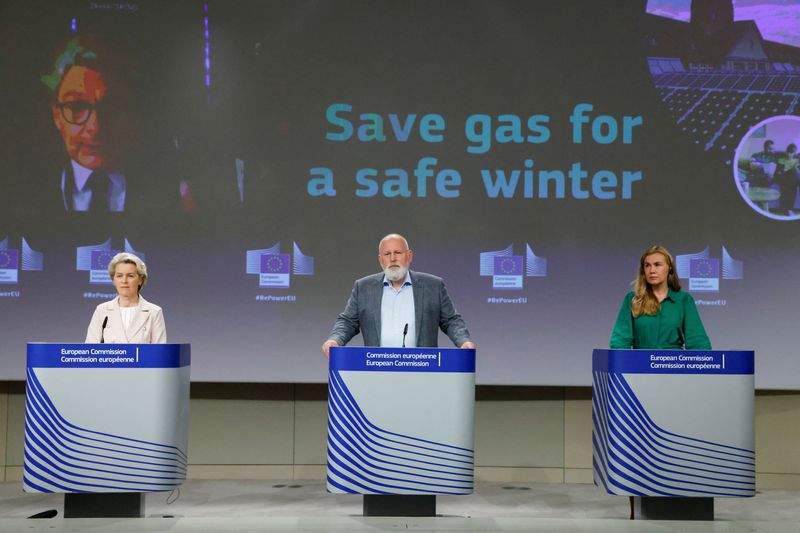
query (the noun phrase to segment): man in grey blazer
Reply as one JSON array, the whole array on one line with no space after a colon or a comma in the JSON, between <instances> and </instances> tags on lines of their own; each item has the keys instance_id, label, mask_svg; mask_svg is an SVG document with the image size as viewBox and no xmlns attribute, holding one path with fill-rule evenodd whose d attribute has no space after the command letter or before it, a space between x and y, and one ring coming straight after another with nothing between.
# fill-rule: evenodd
<instances>
[{"instance_id":1,"label":"man in grey blazer","mask_svg":"<svg viewBox=\"0 0 800 533\"><path fill-rule=\"evenodd\" d=\"M383 272L365 277L356 281L345 308L336 321L327 341L322 346L323 354L327 357L331 346L344 346L360 331L365 346L380 346L433 347L437 346L439 328L460 348L475 348L464 321L455 309L442 279L434 275L408 270L414 256L405 238L398 234L389 234L380 241L378 258Z\"/></svg>"}]
</instances>

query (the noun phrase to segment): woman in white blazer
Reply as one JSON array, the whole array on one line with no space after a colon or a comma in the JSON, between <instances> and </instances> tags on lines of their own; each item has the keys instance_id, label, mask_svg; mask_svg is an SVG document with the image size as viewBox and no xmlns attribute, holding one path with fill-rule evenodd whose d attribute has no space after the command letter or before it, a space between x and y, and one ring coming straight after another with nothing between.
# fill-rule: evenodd
<instances>
[{"instance_id":1,"label":"woman in white blazer","mask_svg":"<svg viewBox=\"0 0 800 533\"><path fill-rule=\"evenodd\" d=\"M109 264L108 271L118 295L114 300L102 303L96 307L89 326L85 343L125 343L146 344L167 342L166 332L162 309L141 297L140 292L147 279L147 271L145 263L138 257L132 254L123 252L115 255Z\"/></svg>"}]
</instances>

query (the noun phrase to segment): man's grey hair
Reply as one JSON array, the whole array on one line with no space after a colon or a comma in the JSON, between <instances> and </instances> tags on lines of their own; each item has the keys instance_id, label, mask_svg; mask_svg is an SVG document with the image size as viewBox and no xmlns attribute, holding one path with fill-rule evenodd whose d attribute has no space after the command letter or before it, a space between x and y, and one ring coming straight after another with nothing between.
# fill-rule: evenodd
<instances>
[{"instance_id":1,"label":"man's grey hair","mask_svg":"<svg viewBox=\"0 0 800 533\"><path fill-rule=\"evenodd\" d=\"M406 250L410 249L407 239L403 236L396 233L392 233L385 236L380 240L379 245L379 255L380 253L381 247L384 241L391 239L398 239L402 240L405 246Z\"/></svg>"}]
</instances>

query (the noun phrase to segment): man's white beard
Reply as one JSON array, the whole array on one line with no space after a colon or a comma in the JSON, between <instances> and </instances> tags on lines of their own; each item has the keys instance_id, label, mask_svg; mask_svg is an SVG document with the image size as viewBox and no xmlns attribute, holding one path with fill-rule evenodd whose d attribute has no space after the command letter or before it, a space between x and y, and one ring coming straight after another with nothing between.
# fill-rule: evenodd
<instances>
[{"instance_id":1,"label":"man's white beard","mask_svg":"<svg viewBox=\"0 0 800 533\"><path fill-rule=\"evenodd\" d=\"M384 273L387 279L391 282L400 281L398 280L404 279L408 271L407 267L398 266L395 270L390 266L384 269Z\"/></svg>"}]
</instances>

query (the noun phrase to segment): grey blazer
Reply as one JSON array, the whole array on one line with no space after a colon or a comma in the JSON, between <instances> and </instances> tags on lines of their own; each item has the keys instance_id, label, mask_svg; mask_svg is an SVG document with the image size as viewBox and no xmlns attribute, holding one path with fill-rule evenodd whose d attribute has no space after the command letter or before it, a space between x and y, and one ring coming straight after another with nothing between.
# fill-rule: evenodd
<instances>
[{"instance_id":1,"label":"grey blazer","mask_svg":"<svg viewBox=\"0 0 800 533\"><path fill-rule=\"evenodd\" d=\"M457 347L470 340L470 334L461 316L454 307L442 279L434 275L411 271L411 275L415 312L415 321L417 336L416 343L417 347L436 347L438 342L438 331L439 327L448 336ZM356 335L361 332L365 346L380 346L382 290L384 273L378 273L357 280L343 312L339 315L329 336L329 340L335 340L340 346L344 346Z\"/></svg>"}]
</instances>

